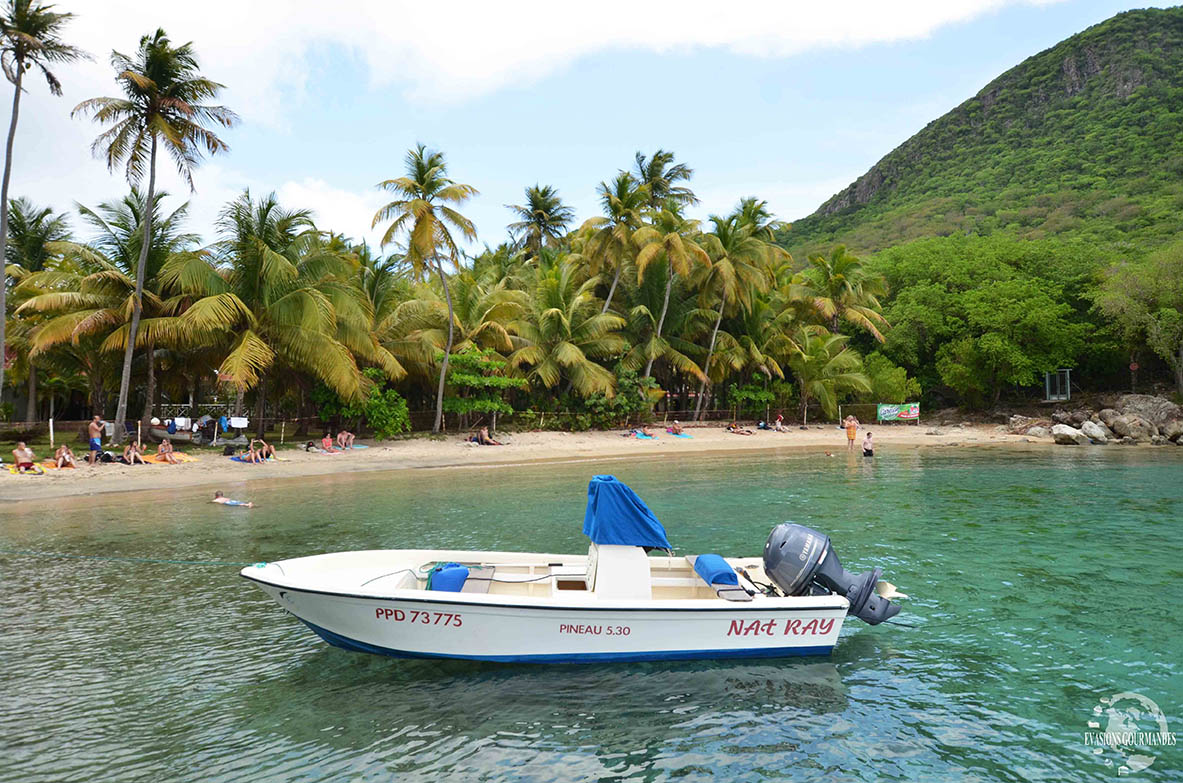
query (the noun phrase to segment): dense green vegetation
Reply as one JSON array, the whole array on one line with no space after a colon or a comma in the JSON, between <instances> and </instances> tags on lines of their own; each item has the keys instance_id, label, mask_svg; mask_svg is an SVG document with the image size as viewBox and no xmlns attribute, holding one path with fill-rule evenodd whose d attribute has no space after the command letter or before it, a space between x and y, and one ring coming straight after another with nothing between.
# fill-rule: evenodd
<instances>
[{"instance_id":1,"label":"dense green vegetation","mask_svg":"<svg viewBox=\"0 0 1183 783\"><path fill-rule=\"evenodd\" d=\"M602 214L579 221L554 187L527 186L501 241L474 255L462 251L476 229L461 210L477 189L454 178L443 152L420 144L406 153L403 171L377 185L393 197L372 219L386 230L380 250L319 227L311 211L246 191L223 207L211 245L187 231L185 205L167 210L153 177L158 141L188 177L203 157L226 148L206 126L234 123L230 110L206 104L222 87L201 77L195 52L159 31L142 39L135 57L111 56L126 97L83 102L107 128L94 147L133 184L127 196L78 211L88 236L72 237L63 215L18 197L7 202L4 293L10 385L24 387L27 412L5 411L6 417L34 421L59 401L80 413L150 418L162 403L217 397L253 414L259 433L269 420L334 421L390 437L412 428L474 427L500 418L573 429L618 426L660 410L685 419L731 415L832 418L844 401L988 406L1040 390L1044 371L1070 366L1089 388L1119 388L1132 361L1183 386L1183 245L1164 241L1178 235L1180 142L1169 132L1183 97L1163 69L1179 55L1180 13L1125 14L1032 59L914 139L882 163L869 202L787 228L754 196L703 222L691 219L693 170L667 150L641 154L598 186ZM28 0L9 0L2 33L20 13L44 13ZM775 241L788 236L822 248L795 258ZM943 198L961 205L930 219ZM1065 217L1026 211L1042 204ZM1117 190L1137 209L1117 208ZM1082 203L1111 206L1080 213Z\"/></svg>"},{"instance_id":2,"label":"dense green vegetation","mask_svg":"<svg viewBox=\"0 0 1183 783\"><path fill-rule=\"evenodd\" d=\"M1137 10L1117 15L1030 58L991 82L980 93L929 125L885 157L857 181L777 238L799 258L840 241L860 253L884 249L916 238L963 233L981 235L1006 234L1022 238L1077 237L1127 253L1171 241L1183 231L1183 17L1183 8Z\"/></svg>"}]
</instances>

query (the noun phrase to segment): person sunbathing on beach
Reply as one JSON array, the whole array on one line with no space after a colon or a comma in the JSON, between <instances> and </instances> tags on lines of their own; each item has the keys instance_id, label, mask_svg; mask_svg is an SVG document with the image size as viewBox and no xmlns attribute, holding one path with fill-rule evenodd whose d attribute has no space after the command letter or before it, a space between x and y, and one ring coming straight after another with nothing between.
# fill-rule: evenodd
<instances>
[{"instance_id":1,"label":"person sunbathing on beach","mask_svg":"<svg viewBox=\"0 0 1183 783\"><path fill-rule=\"evenodd\" d=\"M211 502L229 506L236 506L249 508L253 508L254 506L253 502L244 502L227 498L223 494L221 491L216 491L214 497Z\"/></svg>"},{"instance_id":2,"label":"person sunbathing on beach","mask_svg":"<svg viewBox=\"0 0 1183 783\"><path fill-rule=\"evenodd\" d=\"M63 443L56 451L54 457L55 464L57 468L77 468L75 456L69 446Z\"/></svg>"},{"instance_id":3,"label":"person sunbathing on beach","mask_svg":"<svg viewBox=\"0 0 1183 783\"><path fill-rule=\"evenodd\" d=\"M277 458L275 447L261 439L252 439L250 443L250 448L254 450L259 459L255 461L265 461L269 458Z\"/></svg>"},{"instance_id":4,"label":"person sunbathing on beach","mask_svg":"<svg viewBox=\"0 0 1183 783\"><path fill-rule=\"evenodd\" d=\"M670 427L667 427L667 433L675 435L680 435L684 434L683 428L678 420L674 420L674 421Z\"/></svg>"},{"instance_id":5,"label":"person sunbathing on beach","mask_svg":"<svg viewBox=\"0 0 1183 783\"><path fill-rule=\"evenodd\" d=\"M321 441L321 450L325 453L341 453L340 449L334 447L333 439L330 433L326 433Z\"/></svg>"},{"instance_id":6,"label":"person sunbathing on beach","mask_svg":"<svg viewBox=\"0 0 1183 783\"><path fill-rule=\"evenodd\" d=\"M338 447L343 450L352 448L356 436L352 433L346 430L342 430L337 433L336 442Z\"/></svg>"},{"instance_id":7,"label":"person sunbathing on beach","mask_svg":"<svg viewBox=\"0 0 1183 783\"><path fill-rule=\"evenodd\" d=\"M139 440L133 440L126 445L121 459L125 464L132 465L137 463L142 465L147 464L143 458L143 450Z\"/></svg>"},{"instance_id":8,"label":"person sunbathing on beach","mask_svg":"<svg viewBox=\"0 0 1183 783\"><path fill-rule=\"evenodd\" d=\"M737 422L732 422L726 426L726 431L732 434L745 435L749 436L754 434L751 430L745 429L740 427Z\"/></svg>"},{"instance_id":9,"label":"person sunbathing on beach","mask_svg":"<svg viewBox=\"0 0 1183 783\"><path fill-rule=\"evenodd\" d=\"M773 429L777 432L787 432L788 430L783 423L784 419L783 414L779 413L778 414L773 425Z\"/></svg>"},{"instance_id":10,"label":"person sunbathing on beach","mask_svg":"<svg viewBox=\"0 0 1183 783\"><path fill-rule=\"evenodd\" d=\"M174 448L168 438L164 438L158 446L156 454L157 458L169 464L178 464L175 454Z\"/></svg>"},{"instance_id":11,"label":"person sunbathing on beach","mask_svg":"<svg viewBox=\"0 0 1183 783\"><path fill-rule=\"evenodd\" d=\"M35 453L23 442L18 442L16 447L12 452L18 472L22 474L27 472L36 470L35 463Z\"/></svg>"},{"instance_id":12,"label":"person sunbathing on beach","mask_svg":"<svg viewBox=\"0 0 1183 783\"><path fill-rule=\"evenodd\" d=\"M482 427L478 433L473 435L468 438L469 442L487 446L500 446L504 444L492 438L489 433L488 427Z\"/></svg>"}]
</instances>

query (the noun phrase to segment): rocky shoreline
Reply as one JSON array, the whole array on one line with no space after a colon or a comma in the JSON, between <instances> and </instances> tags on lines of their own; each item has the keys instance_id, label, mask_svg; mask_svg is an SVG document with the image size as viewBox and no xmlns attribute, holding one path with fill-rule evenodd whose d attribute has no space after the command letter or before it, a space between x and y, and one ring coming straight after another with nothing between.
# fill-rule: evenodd
<instances>
[{"instance_id":1,"label":"rocky shoreline","mask_svg":"<svg viewBox=\"0 0 1183 783\"><path fill-rule=\"evenodd\" d=\"M1010 416L1006 427L1010 433L1040 439L1053 439L1055 443L1065 445L1147 444L1160 446L1169 445L1183 446L1183 408L1166 398L1142 394L1125 394L1112 401L1112 407L1104 407L1097 410L1084 406L1071 409L1057 408L1047 420L1018 415Z\"/></svg>"}]
</instances>

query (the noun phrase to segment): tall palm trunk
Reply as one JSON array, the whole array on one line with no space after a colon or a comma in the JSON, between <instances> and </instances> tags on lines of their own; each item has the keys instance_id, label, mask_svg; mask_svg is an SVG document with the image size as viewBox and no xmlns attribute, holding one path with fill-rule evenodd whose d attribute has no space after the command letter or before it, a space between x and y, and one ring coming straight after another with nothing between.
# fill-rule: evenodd
<instances>
[{"instance_id":1,"label":"tall palm trunk","mask_svg":"<svg viewBox=\"0 0 1183 783\"><path fill-rule=\"evenodd\" d=\"M17 60L15 65L17 77L14 87L14 93L10 126L7 138L5 162L2 181L0 185L0 398L4 387L4 368L7 278L5 270L6 262L6 250L8 230L8 198L15 132L17 127L24 68L22 60Z\"/></svg>"},{"instance_id":2,"label":"tall palm trunk","mask_svg":"<svg viewBox=\"0 0 1183 783\"><path fill-rule=\"evenodd\" d=\"M620 278L622 265L618 265L615 273L607 296L601 311L601 314L606 313L610 307L612 300Z\"/></svg>"},{"instance_id":3,"label":"tall palm trunk","mask_svg":"<svg viewBox=\"0 0 1183 783\"><path fill-rule=\"evenodd\" d=\"M30 363L27 386L27 392L28 396L27 400L25 422L36 422L38 409L37 402L37 374L36 367Z\"/></svg>"},{"instance_id":4,"label":"tall palm trunk","mask_svg":"<svg viewBox=\"0 0 1183 783\"><path fill-rule=\"evenodd\" d=\"M145 423L149 422L153 415L156 381L154 346L149 344L146 348L147 378L145 393L145 402L141 418Z\"/></svg>"},{"instance_id":5,"label":"tall palm trunk","mask_svg":"<svg viewBox=\"0 0 1183 783\"><path fill-rule=\"evenodd\" d=\"M802 425L807 425L807 407L809 398L805 383L803 380L800 384L801 399L800 410Z\"/></svg>"},{"instance_id":6,"label":"tall palm trunk","mask_svg":"<svg viewBox=\"0 0 1183 783\"><path fill-rule=\"evenodd\" d=\"M663 304L656 331L656 340L660 341L663 329L664 321L666 317L672 288L673 277L672 264L667 270L667 283L665 289ZM655 354L649 357L644 372L643 378L649 378L656 356Z\"/></svg>"},{"instance_id":7,"label":"tall palm trunk","mask_svg":"<svg viewBox=\"0 0 1183 783\"><path fill-rule=\"evenodd\" d=\"M122 442L124 435L126 413L135 343L142 312L142 294L147 258L150 250L155 188L155 167L157 151L157 142L154 132L151 143L149 178L142 241L137 267L132 316L124 357L115 421L115 442Z\"/></svg>"},{"instance_id":8,"label":"tall palm trunk","mask_svg":"<svg viewBox=\"0 0 1183 783\"><path fill-rule=\"evenodd\" d=\"M694 420L698 421L701 416L705 389L708 381L710 365L713 358L713 352L716 344L717 336L721 323L726 302L726 296L724 295L721 300L715 325L713 329L708 351L708 355L704 364L704 378L700 383L696 403L696 407L694 416Z\"/></svg>"},{"instance_id":9,"label":"tall palm trunk","mask_svg":"<svg viewBox=\"0 0 1183 783\"><path fill-rule=\"evenodd\" d=\"M454 322L453 305L447 280L440 259L436 257L436 267L441 280L446 299L448 314L448 335L439 377L436 402L435 418L432 433L439 433L442 428L443 411L442 407L447 373L454 336Z\"/></svg>"}]
</instances>

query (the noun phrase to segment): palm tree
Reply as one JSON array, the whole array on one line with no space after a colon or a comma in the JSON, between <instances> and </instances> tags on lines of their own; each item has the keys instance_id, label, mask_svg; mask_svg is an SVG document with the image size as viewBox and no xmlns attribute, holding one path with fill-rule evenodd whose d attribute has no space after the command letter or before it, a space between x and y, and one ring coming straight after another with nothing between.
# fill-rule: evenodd
<instances>
[{"instance_id":1,"label":"palm tree","mask_svg":"<svg viewBox=\"0 0 1183 783\"><path fill-rule=\"evenodd\" d=\"M557 190L550 186L541 186L537 185L525 189L526 201L525 205L506 205L520 219L508 226L510 233L533 255L537 255L543 246L553 247L565 232L567 226L574 218L574 209L563 204Z\"/></svg>"},{"instance_id":2,"label":"palm tree","mask_svg":"<svg viewBox=\"0 0 1183 783\"><path fill-rule=\"evenodd\" d=\"M635 155L635 166L634 173L639 184L645 186L648 190L647 206L654 210L667 206L677 208L698 203L698 199L690 188L675 184L684 181L689 181L693 175L693 170L685 164L674 164L675 156L673 152L658 149L650 158L638 151Z\"/></svg>"},{"instance_id":3,"label":"palm tree","mask_svg":"<svg viewBox=\"0 0 1183 783\"><path fill-rule=\"evenodd\" d=\"M37 292L20 306L20 313L49 313L55 316L41 324L31 339L35 355L69 343L77 345L82 337L100 338L103 351L125 350L130 327L127 316L134 306L136 286L135 270L141 253L142 227L151 219L156 226L148 252L142 298L148 317L140 322L147 337L145 404L142 419L151 418L156 384L155 361L156 330L161 318L178 314L182 302L165 300L157 275L170 257L197 243L198 237L180 231L187 212L187 203L164 217L158 217L165 193L158 193L149 219L146 197L136 189L117 202L104 202L95 209L79 206L79 215L97 234L88 245L61 240L50 243L46 251L63 256L66 262L28 277L30 289Z\"/></svg>"},{"instance_id":4,"label":"palm tree","mask_svg":"<svg viewBox=\"0 0 1183 783\"><path fill-rule=\"evenodd\" d=\"M504 357L513 349L507 325L524 311L527 299L526 292L508 289L504 279L494 279L489 276L479 277L470 270L462 270L450 280L453 306L453 354L472 348L493 350ZM398 353L404 353L423 365L434 364L446 345L447 333L447 309L438 292L422 285L418 297L402 303L388 323L400 337Z\"/></svg>"},{"instance_id":5,"label":"palm tree","mask_svg":"<svg viewBox=\"0 0 1183 783\"><path fill-rule=\"evenodd\" d=\"M705 297L718 296L717 315L711 336L703 371L709 378L720 326L729 304L737 303L744 307L749 306L753 292L767 290L770 284L769 263L776 250L754 235L751 224L742 224L735 214L727 217L709 216L714 229L703 238L712 263L706 268L701 288ZM705 379L700 385L696 401L695 421L701 416L706 385Z\"/></svg>"},{"instance_id":6,"label":"palm tree","mask_svg":"<svg viewBox=\"0 0 1183 783\"><path fill-rule=\"evenodd\" d=\"M212 155L229 148L206 124L215 123L229 129L237 120L236 114L224 107L201 103L214 98L224 86L198 75L198 63L190 42L175 47L161 28L152 35L142 36L134 59L114 51L110 61L116 73L116 79L125 94L124 98L100 97L81 102L73 113L91 114L101 124L110 125L92 144L93 153L105 156L110 171L125 164L127 180L134 185L141 180L147 168L148 180L146 203L155 204L155 182L158 145L163 145L186 182L193 188L192 172L204 151ZM125 352L115 422L116 439L122 439L133 356L142 310L142 291L153 226L149 209L143 229L145 235L135 273L136 285L130 327Z\"/></svg>"},{"instance_id":7,"label":"palm tree","mask_svg":"<svg viewBox=\"0 0 1183 783\"><path fill-rule=\"evenodd\" d=\"M613 267L612 281L600 313L607 313L610 307L623 270L637 252L634 235L643 223L643 212L649 200L648 186L640 185L628 172L621 172L610 182L602 182L597 189L605 216L588 219L580 229L587 237L581 258L586 258L590 274L596 277L606 267Z\"/></svg>"},{"instance_id":8,"label":"palm tree","mask_svg":"<svg viewBox=\"0 0 1183 783\"><path fill-rule=\"evenodd\" d=\"M33 0L9 0L0 15L0 64L6 77L14 87L13 103L7 140L3 176L0 182L0 259L8 259L7 245L9 220L8 197L15 135L18 122L24 74L35 65L42 73L53 96L62 95L61 84L49 66L71 62L87 56L80 50L61 41L59 34L66 23L72 18L72 14L55 12L52 5L34 4ZM3 360L7 306L7 276L0 273L0 391L4 386L4 373Z\"/></svg>"},{"instance_id":9,"label":"palm tree","mask_svg":"<svg viewBox=\"0 0 1183 783\"><path fill-rule=\"evenodd\" d=\"M667 209L658 213L652 226L645 226L636 232L636 243L641 247L636 260L638 284L642 284L647 268L653 263L663 264L665 273L665 286L662 306L642 378L650 377L655 358L669 348L663 343L662 336L674 281L677 276L688 277L696 265L709 266L710 260L705 250L693 240L698 231L698 221L685 219L676 212ZM693 363L687 365L684 361L680 369L689 370ZM693 373L702 376L697 367L693 367Z\"/></svg>"},{"instance_id":10,"label":"palm tree","mask_svg":"<svg viewBox=\"0 0 1183 783\"><path fill-rule=\"evenodd\" d=\"M871 388L869 380L861 371L862 361L858 354L846 345L848 338L843 335L829 333L823 326L811 325L799 328L794 341L798 349L789 358L789 365L798 380L800 392L800 408L803 424L807 422L807 406L810 399L817 399L821 404L827 416L836 416L839 397L845 392L854 391L870 392Z\"/></svg>"},{"instance_id":11,"label":"palm tree","mask_svg":"<svg viewBox=\"0 0 1183 783\"><path fill-rule=\"evenodd\" d=\"M839 245L833 249L829 258L819 254L809 258L809 267L801 274L800 293L811 298L817 311L827 322L831 332L838 333L842 319L870 333L880 343L885 339L879 328L888 326L887 320L881 315L879 297L886 293L886 284L882 276L867 269L858 258L848 252L844 245Z\"/></svg>"},{"instance_id":12,"label":"palm tree","mask_svg":"<svg viewBox=\"0 0 1183 783\"><path fill-rule=\"evenodd\" d=\"M161 276L165 289L193 299L186 312L167 326L194 345L224 339L228 347L218 373L230 378L241 392L256 387L256 426L261 433L267 377L278 362L309 373L329 386L342 398L351 402L361 397L364 382L354 356L376 364L393 381L405 374L401 366L373 337L372 311L354 282L357 261L350 254L340 252L333 243L324 243L307 210L285 210L272 194L255 202L247 190L223 209L218 224L222 239L212 253L177 254L166 264Z\"/></svg>"},{"instance_id":13,"label":"palm tree","mask_svg":"<svg viewBox=\"0 0 1183 783\"><path fill-rule=\"evenodd\" d=\"M787 229L790 224L777 220L768 207L768 203L753 196L741 199L735 212L740 223L751 226L753 235L768 242L774 242L776 232Z\"/></svg>"},{"instance_id":14,"label":"palm tree","mask_svg":"<svg viewBox=\"0 0 1183 783\"><path fill-rule=\"evenodd\" d=\"M42 270L48 260L54 256L50 244L67 240L70 234L67 216L63 213L54 215L50 208L38 208L25 198L17 198L8 203L8 241L5 245L6 262L13 267L12 274L17 277Z\"/></svg>"},{"instance_id":15,"label":"palm tree","mask_svg":"<svg viewBox=\"0 0 1183 783\"><path fill-rule=\"evenodd\" d=\"M479 192L472 186L455 182L447 177L447 167L443 153L419 144L405 155L405 176L380 182L378 186L399 197L382 207L373 218L373 227L386 220L391 221L381 241L384 247L401 235L407 235L407 259L418 274L430 265L435 267L444 291L448 312L448 335L439 374L433 434L441 431L443 420L443 398L448 365L454 337L453 306L443 262L445 255L457 266L461 255L451 232L456 229L466 241L476 240L476 229L472 222L450 206L462 204Z\"/></svg>"},{"instance_id":16,"label":"palm tree","mask_svg":"<svg viewBox=\"0 0 1183 783\"><path fill-rule=\"evenodd\" d=\"M619 333L626 321L615 313L596 312L595 289L598 281L594 276L578 285L575 264L565 263L540 270L527 313L510 324L516 349L509 357L510 367L530 367L528 377L547 389L554 389L565 376L573 389L584 397L598 392L612 397L615 391L615 375L594 360L611 358L623 352L628 344Z\"/></svg>"}]
</instances>

